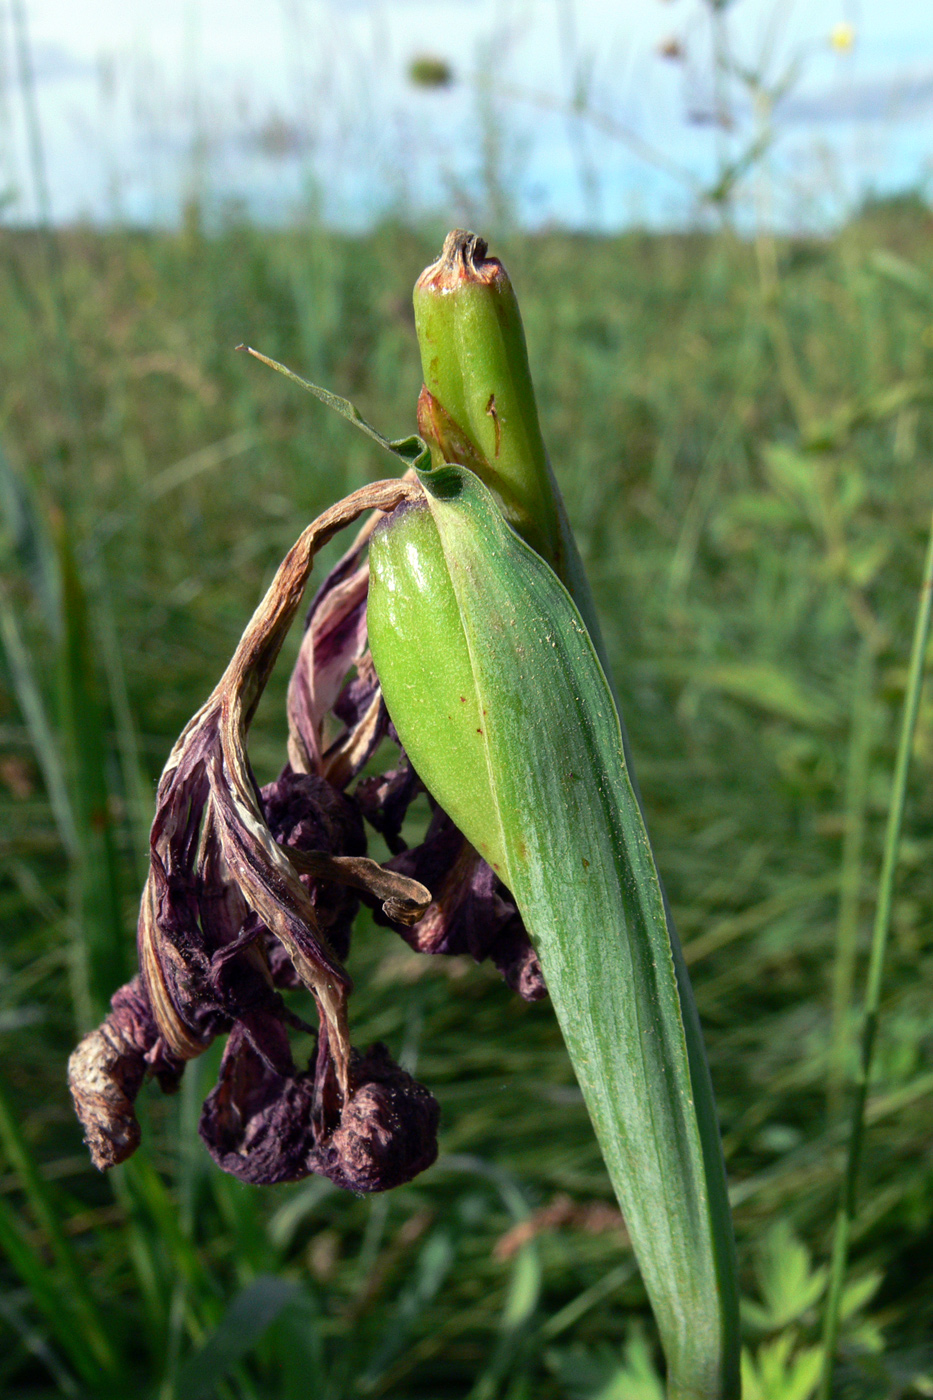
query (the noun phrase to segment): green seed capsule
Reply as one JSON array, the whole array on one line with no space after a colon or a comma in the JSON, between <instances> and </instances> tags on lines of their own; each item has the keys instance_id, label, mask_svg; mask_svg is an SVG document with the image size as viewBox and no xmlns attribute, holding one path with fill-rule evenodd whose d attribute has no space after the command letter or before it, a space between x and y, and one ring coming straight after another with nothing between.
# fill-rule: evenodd
<instances>
[{"instance_id":1,"label":"green seed capsule","mask_svg":"<svg viewBox=\"0 0 933 1400\"><path fill-rule=\"evenodd\" d=\"M487 257L484 240L457 229L447 237L440 259L424 271L414 289L414 309L425 383L419 406L419 430L431 447L433 463L458 462L474 470L495 495L508 522L562 575L563 536L554 482L541 433L520 312L510 280L498 259Z\"/></svg>"},{"instance_id":2,"label":"green seed capsule","mask_svg":"<svg viewBox=\"0 0 933 1400\"><path fill-rule=\"evenodd\" d=\"M434 467L448 462L469 467L491 491L510 526L549 563L577 603L608 676L609 666L590 588L542 437L520 309L507 272L498 259L488 257L486 242L472 233L454 229L446 239L440 258L423 272L414 290L414 309L425 383L418 404L419 431L430 448Z\"/></svg>"}]
</instances>

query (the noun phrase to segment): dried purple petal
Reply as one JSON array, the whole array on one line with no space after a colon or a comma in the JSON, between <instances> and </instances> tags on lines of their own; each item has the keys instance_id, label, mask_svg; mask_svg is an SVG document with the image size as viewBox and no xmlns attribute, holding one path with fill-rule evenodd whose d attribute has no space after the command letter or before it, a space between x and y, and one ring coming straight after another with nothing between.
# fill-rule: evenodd
<instances>
[{"instance_id":1,"label":"dried purple petal","mask_svg":"<svg viewBox=\"0 0 933 1400\"><path fill-rule=\"evenodd\" d=\"M218 1167L242 1180L259 1186L297 1180L309 1175L308 1160L316 1147L312 1115L314 1104L314 1076L310 1072L296 1073L288 1053L290 1073L278 1073L256 1049L244 1027L238 1025L231 1031L222 1059L218 1083L204 1103L198 1131Z\"/></svg>"},{"instance_id":2,"label":"dried purple petal","mask_svg":"<svg viewBox=\"0 0 933 1400\"><path fill-rule=\"evenodd\" d=\"M339 1127L315 1153L315 1169L343 1188L358 1192L384 1191L407 1182L436 1161L439 1106L429 1091L393 1062L384 1044L376 1044L352 1066L353 1092L342 1113Z\"/></svg>"},{"instance_id":3,"label":"dried purple petal","mask_svg":"<svg viewBox=\"0 0 933 1400\"><path fill-rule=\"evenodd\" d=\"M261 793L264 813L272 835L280 843L301 850L318 850L356 855L365 854L366 840L361 817L356 804L324 779L312 774L297 773L287 765L278 779L262 788Z\"/></svg>"},{"instance_id":4,"label":"dried purple petal","mask_svg":"<svg viewBox=\"0 0 933 1400\"><path fill-rule=\"evenodd\" d=\"M164 1092L176 1090L185 1065L171 1057L157 1026L144 988L138 976L116 992L111 1002L112 1010L101 1026L84 1037L69 1059L68 1073L70 1089L94 1164L100 1171L125 1161L137 1148L140 1138L140 1130L133 1105L147 1074L156 1074Z\"/></svg>"},{"instance_id":5,"label":"dried purple petal","mask_svg":"<svg viewBox=\"0 0 933 1400\"><path fill-rule=\"evenodd\" d=\"M469 954L479 963L489 956L503 975L508 985L526 1000L537 1000L547 994L538 959L510 894L489 865L478 854L444 811L436 807L423 844L391 859L389 867L418 880L432 890L434 898L422 919L411 929L392 924L415 951L436 954ZM376 922L388 922L377 911Z\"/></svg>"},{"instance_id":6,"label":"dried purple petal","mask_svg":"<svg viewBox=\"0 0 933 1400\"><path fill-rule=\"evenodd\" d=\"M361 857L366 852L366 838L359 810L353 801L318 775L295 773L288 765L276 781L265 786L261 792L263 808L270 831L279 845L297 851L320 851ZM359 908L359 899L348 886L302 874L300 878L307 891L320 927L333 951L341 961L345 961L349 951L352 926ZM275 953L274 981L283 967L282 958Z\"/></svg>"},{"instance_id":7,"label":"dried purple petal","mask_svg":"<svg viewBox=\"0 0 933 1400\"><path fill-rule=\"evenodd\" d=\"M423 790L421 781L403 753L398 767L383 774L365 778L356 787L354 797L365 818L383 837L393 856L407 850L401 831L410 805L419 792Z\"/></svg>"},{"instance_id":8,"label":"dried purple petal","mask_svg":"<svg viewBox=\"0 0 933 1400\"><path fill-rule=\"evenodd\" d=\"M520 916L516 914L498 934L490 950L489 956L511 990L515 991L523 1000L532 1002L544 999L547 995L547 988L540 963Z\"/></svg>"},{"instance_id":9,"label":"dried purple petal","mask_svg":"<svg viewBox=\"0 0 933 1400\"><path fill-rule=\"evenodd\" d=\"M350 1097L350 1048L345 1001L351 984L328 938L328 927L342 929L352 897L339 858L360 862L366 839L352 802L326 786L327 771L303 783L293 773L266 795L278 830L273 835L246 752L246 735L265 685L298 607L316 551L337 531L366 511L390 509L420 488L407 482L383 482L363 489L317 518L288 553L214 692L186 727L170 754L158 788L149 873L141 904L138 936L140 979L115 997L113 1012L72 1056L72 1085L96 1163L104 1168L130 1155L139 1141L132 1105L146 1072L156 1072L167 1086L176 1081L186 1060L202 1053L217 1034L230 1030L223 1073L207 1117L216 1123L217 1151L228 1156L231 1136L240 1144L235 1155L257 1159L256 1179L282 1179L297 1151L288 1137L274 1148L267 1132L304 1121L297 1111L308 1097L320 1106L324 1085L335 1107ZM340 695L349 656L365 681L365 570L352 563L315 613L315 638L323 648L327 709ZM322 1020L317 1078L295 1074L284 1028L290 1018L274 989L264 945L271 934L317 1002ZM322 896L322 870L303 881L287 853L306 842L339 852L333 899ZM373 691L357 734L351 734L334 762L352 776L359 755L368 752L382 697ZM398 885L400 877L379 872L376 885ZM366 867L354 876L367 882Z\"/></svg>"},{"instance_id":10,"label":"dried purple petal","mask_svg":"<svg viewBox=\"0 0 933 1400\"><path fill-rule=\"evenodd\" d=\"M222 1169L251 1184L266 1185L298 1180L314 1172L326 1175L338 1185L361 1193L385 1190L409 1180L436 1160L439 1108L432 1095L392 1061L385 1047L377 1044L363 1057L354 1056L351 1065L352 1093L331 1132L314 1072L274 1069L242 1026L232 1031L222 1061L219 1083L206 1100L198 1129L213 1159Z\"/></svg>"},{"instance_id":11,"label":"dried purple petal","mask_svg":"<svg viewBox=\"0 0 933 1400\"><path fill-rule=\"evenodd\" d=\"M366 607L368 584L368 563L361 563L375 520L365 525L348 551L324 580L307 613L304 635L289 685L288 697L289 737L289 757L292 767L298 772L323 774L325 749L324 722L343 689L348 671L361 660L367 650Z\"/></svg>"},{"instance_id":12,"label":"dried purple petal","mask_svg":"<svg viewBox=\"0 0 933 1400\"><path fill-rule=\"evenodd\" d=\"M371 658L368 652L357 662L357 677L348 686L334 706L334 713L348 718L348 726L323 756L322 769L329 781L339 788L345 788L367 763L388 731L388 714Z\"/></svg>"}]
</instances>

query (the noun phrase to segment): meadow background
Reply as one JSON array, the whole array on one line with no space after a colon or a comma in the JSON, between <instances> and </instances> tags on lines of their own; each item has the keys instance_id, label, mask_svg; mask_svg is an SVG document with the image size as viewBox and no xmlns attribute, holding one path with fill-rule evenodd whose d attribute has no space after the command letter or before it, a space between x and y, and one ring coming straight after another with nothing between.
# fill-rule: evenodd
<instances>
[{"instance_id":1,"label":"meadow background","mask_svg":"<svg viewBox=\"0 0 933 1400\"><path fill-rule=\"evenodd\" d=\"M0 228L0 1382L3 1395L442 1400L661 1400L652 1323L604 1170L548 1004L522 1005L485 965L419 957L361 917L352 956L354 1043L381 1039L441 1100L441 1160L426 1175L387 1196L360 1200L319 1181L262 1191L215 1171L194 1129L221 1047L189 1066L179 1098L142 1093L143 1149L106 1179L91 1169L64 1085L66 1056L129 970L155 782L174 738L215 682L278 561L307 522L336 497L391 470L373 446L233 347L245 340L352 400L391 437L411 431L420 377L409 293L449 226L469 219L509 267L522 305L545 435L595 591L626 717L653 842L691 968L714 1077L733 1198L744 1300L748 1400L810 1400L817 1384L819 1327L867 950L933 487L933 230L921 165L901 191L864 186L836 217L788 194L774 117L780 64L739 75L708 48L715 116L687 203L611 229L586 218L586 163L578 165L577 227L527 216L509 90L462 79L438 42L411 52L436 61L413 74L441 104L449 77L477 117L468 178L427 186L416 212L391 193L365 218L327 218L318 170L289 211L252 207L211 172L210 148L185 146L169 212L143 221L100 210L57 215L54 150L43 144L43 84L8 78L4 110L26 144ZM836 1393L909 1400L933 1394L933 699L924 697L914 745ZM284 754L284 688L292 649L282 660L252 731L251 754L260 782L275 776ZM570 138L602 109L590 87L556 111ZM22 59L24 8L4 12ZM728 6L698 7L714 38ZM857 171L837 164L839 190L857 186Z\"/></svg>"}]
</instances>

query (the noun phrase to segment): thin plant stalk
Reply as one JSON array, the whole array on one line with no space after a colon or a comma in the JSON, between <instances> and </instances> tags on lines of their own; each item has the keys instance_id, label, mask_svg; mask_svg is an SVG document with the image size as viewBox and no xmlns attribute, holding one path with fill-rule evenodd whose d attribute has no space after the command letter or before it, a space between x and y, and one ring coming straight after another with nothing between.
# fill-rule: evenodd
<instances>
[{"instance_id":1,"label":"thin plant stalk","mask_svg":"<svg viewBox=\"0 0 933 1400\"><path fill-rule=\"evenodd\" d=\"M54 225L32 51L24 0L11 0L10 7L18 65L28 146L30 169L36 204L37 221L45 254L54 328L64 372L64 393L75 436L75 443L80 457L86 459L88 455L74 342L70 332L62 253ZM69 494L67 474L59 470L56 474L56 487L63 502Z\"/></svg>"},{"instance_id":2,"label":"thin plant stalk","mask_svg":"<svg viewBox=\"0 0 933 1400\"><path fill-rule=\"evenodd\" d=\"M823 1336L823 1370L817 1400L831 1400L833 1372L851 1228L856 1213L858 1178L863 1144L865 1109L878 1024L883 971L890 924L894 879L897 868L910 758L923 682L925 655L929 637L933 594L933 524L932 520L916 619L888 819L864 1003L863 1024L844 1181L836 1221Z\"/></svg>"},{"instance_id":3,"label":"thin plant stalk","mask_svg":"<svg viewBox=\"0 0 933 1400\"><path fill-rule=\"evenodd\" d=\"M871 638L866 637L861 644L855 671L845 797L845 820L840 881L840 897L837 923L832 986L832 1012L827 1100L828 1119L833 1123L840 1114L850 1040L850 1015L855 977L869 788L875 648Z\"/></svg>"}]
</instances>

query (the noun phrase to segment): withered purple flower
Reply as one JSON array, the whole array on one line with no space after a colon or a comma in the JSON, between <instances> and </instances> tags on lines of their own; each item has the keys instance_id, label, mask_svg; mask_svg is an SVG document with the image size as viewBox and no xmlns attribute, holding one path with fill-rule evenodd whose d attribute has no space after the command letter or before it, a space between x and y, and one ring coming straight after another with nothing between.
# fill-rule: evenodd
<instances>
[{"instance_id":1,"label":"withered purple flower","mask_svg":"<svg viewBox=\"0 0 933 1400\"><path fill-rule=\"evenodd\" d=\"M510 894L486 861L475 851L442 808L433 803L433 816L422 845L393 857L386 866L427 886L433 893L433 900L418 923L407 927L389 918L388 911L374 913L376 922L392 925L415 951L434 954L468 954L480 963L489 956L512 989L531 1002L545 997L546 990L538 959Z\"/></svg>"},{"instance_id":2,"label":"withered purple flower","mask_svg":"<svg viewBox=\"0 0 933 1400\"><path fill-rule=\"evenodd\" d=\"M511 985L529 1000L545 994L540 968L509 893L437 806L423 844L407 851L401 832L411 801L423 788L403 752L388 773L359 777L383 738L396 741L367 646L368 541L377 520L422 491L407 478L365 487L315 520L286 557L218 685L175 744L160 781L138 928L140 974L114 995L110 1016L77 1047L68 1066L71 1089L95 1165L105 1169L127 1159L140 1143L133 1103L145 1079L154 1075L167 1093L178 1087L185 1063L227 1034L218 1081L205 1102L198 1130L212 1157L224 1170L255 1185L295 1180L315 1171L354 1191L379 1191L402 1183L434 1162L439 1111L435 1100L377 1044L361 1055L350 1045L347 1010L351 981L343 965L361 898L417 951L491 957ZM288 761L276 780L259 789L245 752L248 728L302 595L315 554L332 535L368 510L374 513L312 601L288 694ZM316 1053L304 1069L294 1062L288 1029L311 1030L288 1009L280 993L301 985L314 994L319 1016ZM383 836L394 856L384 866L368 859L364 819Z\"/></svg>"}]
</instances>

